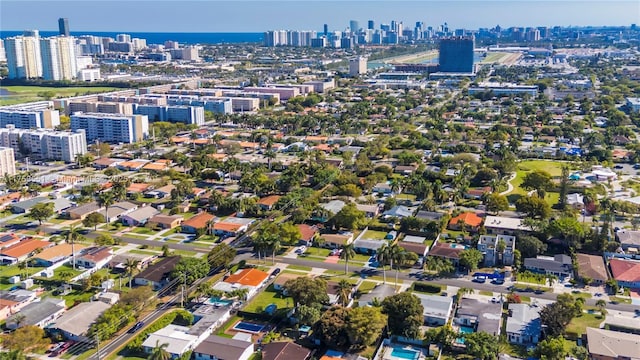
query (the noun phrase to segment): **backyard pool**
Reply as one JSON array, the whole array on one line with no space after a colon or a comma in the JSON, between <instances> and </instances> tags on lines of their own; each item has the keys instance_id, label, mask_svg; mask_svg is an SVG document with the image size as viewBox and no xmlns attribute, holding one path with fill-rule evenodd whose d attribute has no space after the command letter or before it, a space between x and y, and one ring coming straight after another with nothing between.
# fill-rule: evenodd
<instances>
[{"instance_id":1,"label":"backyard pool","mask_svg":"<svg viewBox=\"0 0 640 360\"><path fill-rule=\"evenodd\" d=\"M421 352L420 350L410 348L405 346L399 345L390 345L390 352L388 349L383 359L390 360L416 360L420 358Z\"/></svg>"},{"instance_id":2,"label":"backyard pool","mask_svg":"<svg viewBox=\"0 0 640 360\"><path fill-rule=\"evenodd\" d=\"M251 333L259 333L266 327L263 325L250 322L241 321L237 323L234 325L233 330Z\"/></svg>"},{"instance_id":3,"label":"backyard pool","mask_svg":"<svg viewBox=\"0 0 640 360\"><path fill-rule=\"evenodd\" d=\"M217 297L210 297L208 301L209 303L214 305L215 306L226 306L232 303L234 301L228 300L223 300Z\"/></svg>"},{"instance_id":4,"label":"backyard pool","mask_svg":"<svg viewBox=\"0 0 640 360\"><path fill-rule=\"evenodd\" d=\"M463 334L467 334L475 332L473 327L465 326L459 326L459 332Z\"/></svg>"}]
</instances>

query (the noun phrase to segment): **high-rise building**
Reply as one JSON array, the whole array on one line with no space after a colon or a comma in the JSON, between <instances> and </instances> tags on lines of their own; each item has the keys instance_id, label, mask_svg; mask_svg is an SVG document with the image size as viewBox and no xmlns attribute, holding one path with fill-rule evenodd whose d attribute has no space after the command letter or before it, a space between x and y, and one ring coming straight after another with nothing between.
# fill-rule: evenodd
<instances>
[{"instance_id":1,"label":"high-rise building","mask_svg":"<svg viewBox=\"0 0 640 360\"><path fill-rule=\"evenodd\" d=\"M351 33L356 33L359 29L359 25L358 21L354 20L350 20L349 25L350 23L350 29Z\"/></svg>"},{"instance_id":2,"label":"high-rise building","mask_svg":"<svg viewBox=\"0 0 640 360\"><path fill-rule=\"evenodd\" d=\"M2 62L6 61L6 54L4 46L4 42L1 38L0 40L0 62Z\"/></svg>"},{"instance_id":3,"label":"high-rise building","mask_svg":"<svg viewBox=\"0 0 640 360\"><path fill-rule=\"evenodd\" d=\"M439 49L439 66L441 72L456 73L474 73L474 37L452 37L441 39Z\"/></svg>"},{"instance_id":4,"label":"high-rise building","mask_svg":"<svg viewBox=\"0 0 640 360\"><path fill-rule=\"evenodd\" d=\"M116 41L119 42L131 42L131 35L127 34L117 34L116 37Z\"/></svg>"},{"instance_id":5,"label":"high-rise building","mask_svg":"<svg viewBox=\"0 0 640 360\"><path fill-rule=\"evenodd\" d=\"M70 36L69 26L68 19L66 18L59 18L58 21L59 31L59 35L64 36Z\"/></svg>"},{"instance_id":6,"label":"high-rise building","mask_svg":"<svg viewBox=\"0 0 640 360\"><path fill-rule=\"evenodd\" d=\"M375 24L374 20L368 20L368 27L366 27L370 30L374 30L375 28Z\"/></svg>"},{"instance_id":7,"label":"high-rise building","mask_svg":"<svg viewBox=\"0 0 640 360\"><path fill-rule=\"evenodd\" d=\"M15 161L15 154L13 149L9 147L0 147L0 176L10 175L11 176L16 174Z\"/></svg>"},{"instance_id":8,"label":"high-rise building","mask_svg":"<svg viewBox=\"0 0 640 360\"><path fill-rule=\"evenodd\" d=\"M75 40L73 37L61 36L46 38L40 40L40 47L42 60L43 76L44 80L71 80L77 77L78 70L75 49Z\"/></svg>"},{"instance_id":9,"label":"high-rise building","mask_svg":"<svg viewBox=\"0 0 640 360\"><path fill-rule=\"evenodd\" d=\"M8 78L13 79L22 79L20 78L33 79L38 78L42 76L42 67L39 38L35 36L17 36L5 39L4 42L8 68Z\"/></svg>"},{"instance_id":10,"label":"high-rise building","mask_svg":"<svg viewBox=\"0 0 640 360\"><path fill-rule=\"evenodd\" d=\"M71 162L75 161L77 155L83 155L87 153L87 144L84 131L71 132L67 132L38 129L17 129L10 125L5 128L0 128L0 146L10 148L16 152L23 153L24 156L28 155L31 159L38 159L59 160L67 162Z\"/></svg>"},{"instance_id":11,"label":"high-rise building","mask_svg":"<svg viewBox=\"0 0 640 360\"><path fill-rule=\"evenodd\" d=\"M349 75L354 76L356 76L367 73L367 60L365 57L359 56L349 60Z\"/></svg>"},{"instance_id":12,"label":"high-rise building","mask_svg":"<svg viewBox=\"0 0 640 360\"><path fill-rule=\"evenodd\" d=\"M328 37L328 32L329 32L328 28L328 24L324 24L323 26L323 30L325 38L327 35Z\"/></svg>"},{"instance_id":13,"label":"high-rise building","mask_svg":"<svg viewBox=\"0 0 640 360\"><path fill-rule=\"evenodd\" d=\"M112 143L134 143L143 140L148 137L149 131L149 124L148 117L144 115L129 115L117 114L95 113L75 113L71 115L71 130L76 131L83 128L86 132L86 137L88 142L92 142L96 140Z\"/></svg>"},{"instance_id":14,"label":"high-rise building","mask_svg":"<svg viewBox=\"0 0 640 360\"><path fill-rule=\"evenodd\" d=\"M48 128L53 128L60 125L60 118L58 110L34 110L22 109L18 108L10 108L0 109L0 127L5 127L11 125L19 129Z\"/></svg>"}]
</instances>

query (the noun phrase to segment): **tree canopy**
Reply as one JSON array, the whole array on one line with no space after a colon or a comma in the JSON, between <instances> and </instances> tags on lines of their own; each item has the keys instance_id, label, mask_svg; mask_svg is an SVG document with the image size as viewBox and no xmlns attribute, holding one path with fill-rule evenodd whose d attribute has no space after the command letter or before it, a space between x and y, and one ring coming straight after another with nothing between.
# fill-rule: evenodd
<instances>
[{"instance_id":1,"label":"tree canopy","mask_svg":"<svg viewBox=\"0 0 640 360\"><path fill-rule=\"evenodd\" d=\"M388 316L388 321L389 331L393 334L412 338L416 338L419 334L419 327L424 323L423 312L423 307L419 299L414 295L408 292L404 292L385 298L382 303L382 312Z\"/></svg>"},{"instance_id":2,"label":"tree canopy","mask_svg":"<svg viewBox=\"0 0 640 360\"><path fill-rule=\"evenodd\" d=\"M329 298L327 292L327 282L320 278L313 279L305 276L302 276L297 278L288 280L284 285L284 288L288 294L292 297L297 306L304 305L314 307L319 307L323 304L329 304Z\"/></svg>"}]
</instances>

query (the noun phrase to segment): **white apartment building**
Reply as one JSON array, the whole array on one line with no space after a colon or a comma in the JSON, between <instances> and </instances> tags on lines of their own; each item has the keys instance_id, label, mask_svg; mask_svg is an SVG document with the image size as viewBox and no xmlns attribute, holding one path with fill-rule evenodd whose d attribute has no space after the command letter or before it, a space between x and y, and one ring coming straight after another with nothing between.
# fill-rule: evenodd
<instances>
[{"instance_id":1,"label":"white apartment building","mask_svg":"<svg viewBox=\"0 0 640 360\"><path fill-rule=\"evenodd\" d=\"M46 80L71 80L76 78L78 72L75 48L75 40L73 37L59 36L40 39L40 50L42 59L43 77Z\"/></svg>"},{"instance_id":2,"label":"white apartment building","mask_svg":"<svg viewBox=\"0 0 640 360\"><path fill-rule=\"evenodd\" d=\"M13 79L25 78L28 79L42 78L43 70L40 52L40 45L39 38L35 36L17 36L5 39L4 42L8 68L8 78Z\"/></svg>"},{"instance_id":3,"label":"white apartment building","mask_svg":"<svg viewBox=\"0 0 640 360\"><path fill-rule=\"evenodd\" d=\"M61 160L67 162L71 162L75 161L77 155L83 155L87 153L87 143L84 131L72 132L74 133L40 129L29 130L25 129L17 129L10 125L6 128L0 128L0 146L4 147L11 148L14 153L18 152L33 159Z\"/></svg>"},{"instance_id":4,"label":"white apartment building","mask_svg":"<svg viewBox=\"0 0 640 360\"><path fill-rule=\"evenodd\" d=\"M359 56L358 57L350 59L349 62L349 75L354 76L365 74L367 71L367 60L365 57Z\"/></svg>"},{"instance_id":5,"label":"white apartment building","mask_svg":"<svg viewBox=\"0 0 640 360\"><path fill-rule=\"evenodd\" d=\"M75 113L71 115L71 127L74 132L83 128L86 132L86 137L88 142L92 142L96 140L113 143L134 143L143 140L148 137L149 131L149 123L147 115L131 115L100 113Z\"/></svg>"},{"instance_id":6,"label":"white apartment building","mask_svg":"<svg viewBox=\"0 0 640 360\"><path fill-rule=\"evenodd\" d=\"M152 121L164 121L176 123L194 124L199 126L204 125L205 121L204 114L204 107L184 106L166 106L144 105L136 105L134 112L135 114L146 115Z\"/></svg>"},{"instance_id":7,"label":"white apartment building","mask_svg":"<svg viewBox=\"0 0 640 360\"><path fill-rule=\"evenodd\" d=\"M16 175L15 160L15 154L13 149L9 147L0 147L0 176L11 175Z\"/></svg>"},{"instance_id":8,"label":"white apartment building","mask_svg":"<svg viewBox=\"0 0 640 360\"><path fill-rule=\"evenodd\" d=\"M14 105L13 107L0 108L0 127L7 127L7 125L12 125L20 129L45 128L53 128L60 125L60 116L58 110L31 110L23 109Z\"/></svg>"}]
</instances>

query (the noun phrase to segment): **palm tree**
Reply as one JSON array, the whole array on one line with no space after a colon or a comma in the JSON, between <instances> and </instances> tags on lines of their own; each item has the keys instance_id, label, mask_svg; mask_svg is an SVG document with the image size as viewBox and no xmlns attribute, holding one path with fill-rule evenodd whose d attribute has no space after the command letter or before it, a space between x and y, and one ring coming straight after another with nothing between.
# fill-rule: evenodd
<instances>
[{"instance_id":1,"label":"palm tree","mask_svg":"<svg viewBox=\"0 0 640 360\"><path fill-rule=\"evenodd\" d=\"M340 254L340 258L344 260L345 260L345 275L348 274L348 261L355 257L355 251L354 247L352 243L350 243L342 246L342 253Z\"/></svg>"},{"instance_id":2,"label":"palm tree","mask_svg":"<svg viewBox=\"0 0 640 360\"><path fill-rule=\"evenodd\" d=\"M353 286L350 282L345 279L343 279L338 283L337 288L338 302L344 307L346 307L350 301L350 297Z\"/></svg>"},{"instance_id":3,"label":"palm tree","mask_svg":"<svg viewBox=\"0 0 640 360\"><path fill-rule=\"evenodd\" d=\"M126 274L128 274L129 278L129 286L131 289L132 285L132 279L133 273L137 270L140 263L140 261L135 259L127 258L125 264L124 262L124 266Z\"/></svg>"},{"instance_id":4,"label":"palm tree","mask_svg":"<svg viewBox=\"0 0 640 360\"><path fill-rule=\"evenodd\" d=\"M171 358L171 354L165 350L169 345L168 343L159 344L159 340L157 340L155 346L152 350L150 354L147 358L149 360L170 360Z\"/></svg>"},{"instance_id":5,"label":"palm tree","mask_svg":"<svg viewBox=\"0 0 640 360\"><path fill-rule=\"evenodd\" d=\"M73 224L71 225L70 225L66 235L66 242L70 244L71 244L72 256L72 264L74 271L76 266L75 259L75 253L74 248L75 242L79 240L81 237L80 228Z\"/></svg>"},{"instance_id":6,"label":"palm tree","mask_svg":"<svg viewBox=\"0 0 640 360\"><path fill-rule=\"evenodd\" d=\"M326 241L319 233L315 233L313 236L312 241L312 245L315 245L318 249L319 250L324 245Z\"/></svg>"},{"instance_id":7,"label":"palm tree","mask_svg":"<svg viewBox=\"0 0 640 360\"><path fill-rule=\"evenodd\" d=\"M470 288L463 287L459 289L457 293L457 299L458 303L466 294L472 294L476 291L474 289Z\"/></svg>"},{"instance_id":8,"label":"palm tree","mask_svg":"<svg viewBox=\"0 0 640 360\"><path fill-rule=\"evenodd\" d=\"M100 205L105 207L105 220L108 224L109 223L108 210L109 206L113 205L115 203L115 199L113 193L109 192L101 192L98 196L98 202Z\"/></svg>"},{"instance_id":9,"label":"palm tree","mask_svg":"<svg viewBox=\"0 0 640 360\"><path fill-rule=\"evenodd\" d=\"M606 315L607 311L606 310L606 301L602 299L598 299L595 304L598 309L598 310L603 316Z\"/></svg>"},{"instance_id":10,"label":"palm tree","mask_svg":"<svg viewBox=\"0 0 640 360\"><path fill-rule=\"evenodd\" d=\"M557 278L556 276L552 275L548 275L547 274L546 279L550 287L554 287L553 286Z\"/></svg>"},{"instance_id":11,"label":"palm tree","mask_svg":"<svg viewBox=\"0 0 640 360\"><path fill-rule=\"evenodd\" d=\"M376 259L381 266L382 266L383 274L383 284L386 284L386 263L389 259L389 247L387 243L385 242L377 251L376 255Z\"/></svg>"},{"instance_id":12,"label":"palm tree","mask_svg":"<svg viewBox=\"0 0 640 360\"><path fill-rule=\"evenodd\" d=\"M393 269L394 262L396 266L395 286L397 287L398 279L399 272L400 266L406 255L406 251L400 247L396 244L389 246L389 258L391 262L391 269Z\"/></svg>"},{"instance_id":13,"label":"palm tree","mask_svg":"<svg viewBox=\"0 0 640 360\"><path fill-rule=\"evenodd\" d=\"M270 250L271 250L272 260L272 265L275 264L275 255L281 248L281 244L280 239L276 236L272 235L267 239L269 239L267 243Z\"/></svg>"}]
</instances>

